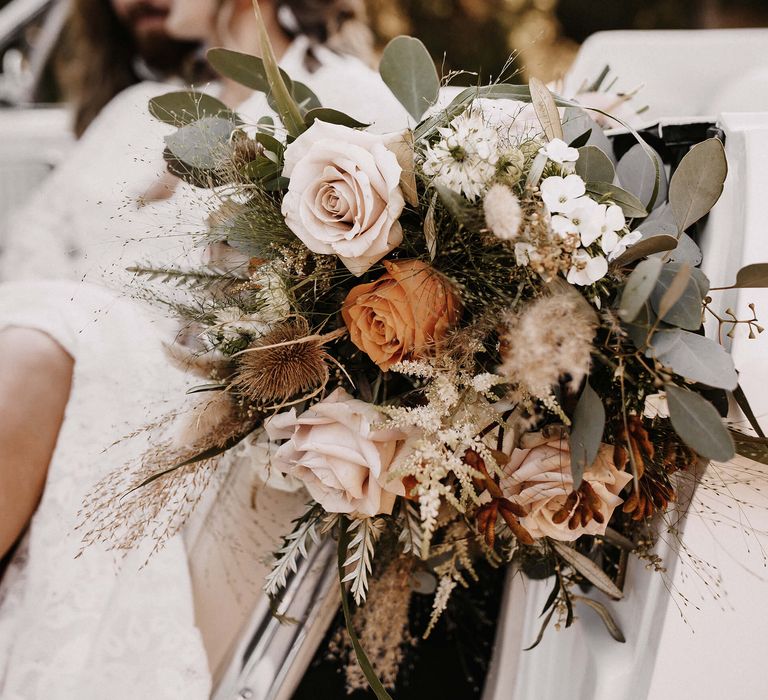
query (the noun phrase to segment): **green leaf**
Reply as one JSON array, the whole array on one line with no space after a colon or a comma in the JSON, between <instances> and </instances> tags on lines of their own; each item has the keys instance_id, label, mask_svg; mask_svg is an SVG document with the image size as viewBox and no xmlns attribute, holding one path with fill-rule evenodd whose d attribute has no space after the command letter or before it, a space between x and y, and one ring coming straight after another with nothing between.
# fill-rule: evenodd
<instances>
[{"instance_id":1,"label":"green leaf","mask_svg":"<svg viewBox=\"0 0 768 700\"><path fill-rule=\"evenodd\" d=\"M597 181L609 183L613 181L615 174L613 163L609 157L600 149L597 146L590 145L579 148L579 157L576 163L575 169L577 174L586 182L595 182Z\"/></svg>"},{"instance_id":2,"label":"green leaf","mask_svg":"<svg viewBox=\"0 0 768 700\"><path fill-rule=\"evenodd\" d=\"M544 83L539 79L532 77L529 82L529 88L533 107L543 131L548 140L558 139L563 140L563 131L559 112L552 95Z\"/></svg>"},{"instance_id":3,"label":"green leaf","mask_svg":"<svg viewBox=\"0 0 768 700\"><path fill-rule=\"evenodd\" d=\"M613 267L622 267L628 265L637 260L661 252L672 250L677 246L678 240L673 236L662 234L642 239L633 245L613 262Z\"/></svg>"},{"instance_id":4,"label":"green leaf","mask_svg":"<svg viewBox=\"0 0 768 700\"><path fill-rule=\"evenodd\" d=\"M675 430L683 441L692 449L706 459L723 462L732 458L735 452L733 441L720 416L712 404L694 392L681 388L668 383L665 387L671 422Z\"/></svg>"},{"instance_id":5,"label":"green leaf","mask_svg":"<svg viewBox=\"0 0 768 700\"><path fill-rule=\"evenodd\" d=\"M719 139L710 138L692 147L680 163L671 180L669 188L669 199L679 231L684 231L710 211L721 195L727 174L727 163L723 145Z\"/></svg>"},{"instance_id":6,"label":"green leaf","mask_svg":"<svg viewBox=\"0 0 768 700\"><path fill-rule=\"evenodd\" d=\"M254 140L261 144L267 152L271 152L277 156L278 160L282 160L285 149L285 145L273 136L261 132L259 132L254 135Z\"/></svg>"},{"instance_id":7,"label":"green leaf","mask_svg":"<svg viewBox=\"0 0 768 700\"><path fill-rule=\"evenodd\" d=\"M576 137L568 143L569 146L575 148L579 148L583 147L587 145L592 133L592 128L589 128L584 132Z\"/></svg>"},{"instance_id":8,"label":"green leaf","mask_svg":"<svg viewBox=\"0 0 768 700\"><path fill-rule=\"evenodd\" d=\"M739 384L732 392L733 397L737 404L748 421L751 427L759 437L764 438L765 435L759 422L741 386Z\"/></svg>"},{"instance_id":9,"label":"green leaf","mask_svg":"<svg viewBox=\"0 0 768 700\"><path fill-rule=\"evenodd\" d=\"M747 458L762 464L768 465L768 439L746 435L731 429L730 434L734 441L736 453Z\"/></svg>"},{"instance_id":10,"label":"green leaf","mask_svg":"<svg viewBox=\"0 0 768 700\"><path fill-rule=\"evenodd\" d=\"M600 590L613 598L618 599L623 598L623 593L605 573L593 561L562 542L550 539L550 543L560 557Z\"/></svg>"},{"instance_id":11,"label":"green leaf","mask_svg":"<svg viewBox=\"0 0 768 700\"><path fill-rule=\"evenodd\" d=\"M236 126L231 120L218 117L205 117L182 128L164 138L167 147L175 158L193 168L207 170L215 168L229 151L229 139Z\"/></svg>"},{"instance_id":12,"label":"green leaf","mask_svg":"<svg viewBox=\"0 0 768 700\"><path fill-rule=\"evenodd\" d=\"M657 360L677 374L691 381L700 382L708 386L729 390L736 389L738 377L734 367L732 358L722 346L704 336L677 329L656 332L646 353L650 356L655 356Z\"/></svg>"},{"instance_id":13,"label":"green leaf","mask_svg":"<svg viewBox=\"0 0 768 700\"><path fill-rule=\"evenodd\" d=\"M214 117L218 116L234 122L238 120L231 110L223 103L217 99L204 93L192 91L179 91L170 93L150 99L149 104L149 110L153 117L162 122L178 127L182 127L192 123L204 117Z\"/></svg>"},{"instance_id":14,"label":"green leaf","mask_svg":"<svg viewBox=\"0 0 768 700\"><path fill-rule=\"evenodd\" d=\"M580 487L584 471L594 463L601 443L605 426L605 410L600 398L587 381L574 411L572 428L570 432L569 439L571 454L571 468L574 491Z\"/></svg>"},{"instance_id":15,"label":"green leaf","mask_svg":"<svg viewBox=\"0 0 768 700\"><path fill-rule=\"evenodd\" d=\"M364 128L370 125L358 121L352 117L340 111L334 109L321 107L309 110L305 116L305 123L308 127L312 125L316 119L328 123L354 128Z\"/></svg>"},{"instance_id":16,"label":"green leaf","mask_svg":"<svg viewBox=\"0 0 768 700\"><path fill-rule=\"evenodd\" d=\"M626 639L606 606L599 602L589 598L581 596L574 596L575 599L584 603L597 612L613 639L621 643L625 643Z\"/></svg>"},{"instance_id":17,"label":"green leaf","mask_svg":"<svg viewBox=\"0 0 768 700\"><path fill-rule=\"evenodd\" d=\"M341 515L339 519L338 564L338 572L342 606L346 627L359 665L377 699L382 700L393 700L377 676L358 638L353 625L346 589L343 582L344 576L344 567L347 556L347 552L351 538L348 528L348 519Z\"/></svg>"},{"instance_id":18,"label":"green leaf","mask_svg":"<svg viewBox=\"0 0 768 700\"><path fill-rule=\"evenodd\" d=\"M302 110L320 109L322 105L319 99L311 89L304 83L297 81L293 81L291 87L291 93Z\"/></svg>"},{"instance_id":19,"label":"green leaf","mask_svg":"<svg viewBox=\"0 0 768 700\"><path fill-rule=\"evenodd\" d=\"M647 216L647 212L639 199L632 194L621 188L608 182L589 182L587 185L587 191L601 198L606 197L610 199L622 209L626 217L631 218L639 218Z\"/></svg>"},{"instance_id":20,"label":"green leaf","mask_svg":"<svg viewBox=\"0 0 768 700\"><path fill-rule=\"evenodd\" d=\"M692 268L686 263L668 263L663 267L655 288L651 295L652 306L657 315L669 324L693 331L698 330L702 323L702 301L709 291L709 282L705 274L699 268ZM681 270L690 270L689 276L681 290L673 288L681 281ZM661 304L665 297L668 303L679 291L677 298L672 305L661 315ZM670 295L671 289L675 294Z\"/></svg>"},{"instance_id":21,"label":"green leaf","mask_svg":"<svg viewBox=\"0 0 768 700\"><path fill-rule=\"evenodd\" d=\"M230 79L253 90L265 93L270 93L270 85L262 58L223 48L212 48L206 54L208 61L213 69L222 76ZM292 87L292 81L285 72L280 71L286 86Z\"/></svg>"},{"instance_id":22,"label":"green leaf","mask_svg":"<svg viewBox=\"0 0 768 700\"><path fill-rule=\"evenodd\" d=\"M422 42L412 37L398 36L391 40L382 54L379 69L382 78L393 94L415 120L419 120L426 110L438 100L440 84L435 66L426 48Z\"/></svg>"},{"instance_id":23,"label":"green leaf","mask_svg":"<svg viewBox=\"0 0 768 700\"><path fill-rule=\"evenodd\" d=\"M258 0L253 0L253 7L257 20L259 39L264 69L269 86L271 96L277 108L278 113L289 135L296 137L305 131L305 127L300 109L291 92L292 87L290 81L284 78L284 72L279 68L266 27L262 17Z\"/></svg>"},{"instance_id":24,"label":"green leaf","mask_svg":"<svg viewBox=\"0 0 768 700\"><path fill-rule=\"evenodd\" d=\"M543 638L544 633L551 620L556 609L556 607L552 606L543 621L536 638L532 644L522 650L527 651L534 649L540 643Z\"/></svg>"},{"instance_id":25,"label":"green leaf","mask_svg":"<svg viewBox=\"0 0 768 700\"><path fill-rule=\"evenodd\" d=\"M676 273L672 278L668 287L661 296L655 309L659 320L665 320L665 317L683 295L687 288L692 275L692 266L686 263L684 263L679 266ZM695 328L690 330L697 330Z\"/></svg>"},{"instance_id":26,"label":"green leaf","mask_svg":"<svg viewBox=\"0 0 768 700\"><path fill-rule=\"evenodd\" d=\"M625 322L631 322L635 319L655 287L663 266L662 260L655 258L649 258L639 263L631 273L622 292L619 308L619 315Z\"/></svg>"},{"instance_id":27,"label":"green leaf","mask_svg":"<svg viewBox=\"0 0 768 700\"><path fill-rule=\"evenodd\" d=\"M745 266L738 271L736 281L732 288L764 288L768 287L768 263L757 263Z\"/></svg>"},{"instance_id":28,"label":"green leaf","mask_svg":"<svg viewBox=\"0 0 768 700\"><path fill-rule=\"evenodd\" d=\"M653 155L654 161L650 159L648 151L639 144L636 144L621 158L616 167L616 172L621 186L634 194L646 207L649 212L652 207L651 200L654 193L654 187L658 188L655 203L659 204L665 202L667 198L668 185L663 162L656 151L648 147Z\"/></svg>"}]
</instances>

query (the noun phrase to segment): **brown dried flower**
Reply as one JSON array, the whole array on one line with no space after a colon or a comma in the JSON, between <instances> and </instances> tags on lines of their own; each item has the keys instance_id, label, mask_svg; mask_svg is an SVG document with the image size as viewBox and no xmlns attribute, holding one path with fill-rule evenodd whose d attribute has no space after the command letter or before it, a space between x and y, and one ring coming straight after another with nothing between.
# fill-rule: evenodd
<instances>
[{"instance_id":1,"label":"brown dried flower","mask_svg":"<svg viewBox=\"0 0 768 700\"><path fill-rule=\"evenodd\" d=\"M231 382L231 387L248 400L257 404L282 400L317 389L328 381L329 373L327 362L328 356L323 346L325 339L320 336L310 336L308 325L303 318L282 324L261 338L244 353L238 357L239 363Z\"/></svg>"}]
</instances>

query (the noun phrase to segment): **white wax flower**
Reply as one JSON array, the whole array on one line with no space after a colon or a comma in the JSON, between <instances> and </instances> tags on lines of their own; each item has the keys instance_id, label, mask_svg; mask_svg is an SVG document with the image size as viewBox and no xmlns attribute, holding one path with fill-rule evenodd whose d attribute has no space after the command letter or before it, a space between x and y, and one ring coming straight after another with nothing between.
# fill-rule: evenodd
<instances>
[{"instance_id":1,"label":"white wax flower","mask_svg":"<svg viewBox=\"0 0 768 700\"><path fill-rule=\"evenodd\" d=\"M608 260L611 261L615 260L625 252L627 248L636 243L642 239L642 234L636 230L621 237L613 248L608 256Z\"/></svg>"},{"instance_id":2,"label":"white wax flower","mask_svg":"<svg viewBox=\"0 0 768 700\"><path fill-rule=\"evenodd\" d=\"M599 239L604 253L612 252L620 237L618 233L626 227L626 221L623 212L618 205L597 205L591 217L580 229L582 245L586 247Z\"/></svg>"},{"instance_id":3,"label":"white wax flower","mask_svg":"<svg viewBox=\"0 0 768 700\"><path fill-rule=\"evenodd\" d=\"M565 177L552 176L542 180L540 187L542 198L550 213L562 213L566 214L579 205L579 198L586 194L586 186L581 177L575 174L571 174Z\"/></svg>"},{"instance_id":4,"label":"white wax flower","mask_svg":"<svg viewBox=\"0 0 768 700\"><path fill-rule=\"evenodd\" d=\"M603 255L591 256L586 250L580 249L573 254L573 264L567 275L567 281L572 284L580 286L587 286L593 284L605 276L608 270L608 264L606 259Z\"/></svg>"},{"instance_id":5,"label":"white wax flower","mask_svg":"<svg viewBox=\"0 0 768 700\"><path fill-rule=\"evenodd\" d=\"M578 161L579 153L577 149L569 146L561 139L555 138L539 150L543 153L551 160L562 165L566 163Z\"/></svg>"}]
</instances>

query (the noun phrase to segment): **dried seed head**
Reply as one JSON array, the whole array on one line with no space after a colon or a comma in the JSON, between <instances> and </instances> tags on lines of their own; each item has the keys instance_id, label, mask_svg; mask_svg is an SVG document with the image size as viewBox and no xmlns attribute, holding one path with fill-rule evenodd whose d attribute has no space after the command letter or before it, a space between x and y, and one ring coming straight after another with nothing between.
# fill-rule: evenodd
<instances>
[{"instance_id":1,"label":"dried seed head","mask_svg":"<svg viewBox=\"0 0 768 700\"><path fill-rule=\"evenodd\" d=\"M329 372L327 362L328 356L323 347L323 342L320 338L308 340L309 330L306 321L301 319L282 324L261 338L249 350L238 358L238 366L231 383L232 388L252 403L259 404L284 400L316 389L328 382Z\"/></svg>"}]
</instances>

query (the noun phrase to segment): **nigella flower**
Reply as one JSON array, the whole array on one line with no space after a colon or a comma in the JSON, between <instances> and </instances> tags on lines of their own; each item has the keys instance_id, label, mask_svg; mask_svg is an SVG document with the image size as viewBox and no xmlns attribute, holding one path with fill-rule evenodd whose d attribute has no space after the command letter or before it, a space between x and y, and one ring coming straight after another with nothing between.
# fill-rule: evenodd
<instances>
[{"instance_id":1,"label":"nigella flower","mask_svg":"<svg viewBox=\"0 0 768 700\"><path fill-rule=\"evenodd\" d=\"M427 148L422 168L424 174L456 193L464 195L467 199L473 202L480 196L496 173L496 167L499 159L498 148L498 135L495 129L486 125L480 113L467 111L452 120L448 126L437 130L443 138L435 144Z\"/></svg>"},{"instance_id":2,"label":"nigella flower","mask_svg":"<svg viewBox=\"0 0 768 700\"><path fill-rule=\"evenodd\" d=\"M569 146L561 139L555 138L539 150L551 160L561 165L570 162L575 162L579 157L579 153L577 149Z\"/></svg>"}]
</instances>

